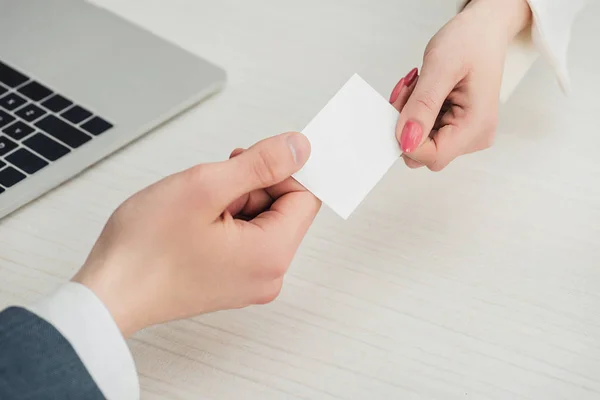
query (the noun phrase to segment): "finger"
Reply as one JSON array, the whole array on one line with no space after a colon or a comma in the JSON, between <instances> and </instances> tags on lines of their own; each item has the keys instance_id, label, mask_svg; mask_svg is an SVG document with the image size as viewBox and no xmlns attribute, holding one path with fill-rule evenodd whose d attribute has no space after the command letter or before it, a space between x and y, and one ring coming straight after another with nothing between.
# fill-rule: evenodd
<instances>
[{"instance_id":1,"label":"finger","mask_svg":"<svg viewBox=\"0 0 600 400\"><path fill-rule=\"evenodd\" d=\"M234 217L242 216L252 218L269 208L274 201L268 193L261 189L259 189L250 193L243 195L228 206L226 211L230 213ZM242 148L235 148L230 155L230 159L234 158L243 153L246 150Z\"/></svg>"},{"instance_id":2,"label":"finger","mask_svg":"<svg viewBox=\"0 0 600 400\"><path fill-rule=\"evenodd\" d=\"M277 199L286 194L293 192L302 192L308 190L293 178L288 178L282 182L266 189L259 189L254 191L239 198L230 205L227 209L233 216L242 215L249 217L254 217L268 209Z\"/></svg>"},{"instance_id":3,"label":"finger","mask_svg":"<svg viewBox=\"0 0 600 400\"><path fill-rule=\"evenodd\" d=\"M418 83L403 109L398 122L396 134L403 152L410 153L415 151L428 137L431 132L445 100L459 81L455 79L454 74L447 71L452 71L452 66L438 56L430 55L424 58L424 63Z\"/></svg>"},{"instance_id":4,"label":"finger","mask_svg":"<svg viewBox=\"0 0 600 400\"><path fill-rule=\"evenodd\" d=\"M431 170L437 172L442 170L451 162L462 153L458 138L458 127L454 125L447 125L438 131L435 131L431 138L428 138L420 147L410 154L411 159L426 166Z\"/></svg>"},{"instance_id":5,"label":"finger","mask_svg":"<svg viewBox=\"0 0 600 400\"><path fill-rule=\"evenodd\" d=\"M288 178L282 182L266 189L258 189L235 200L226 210L233 216L241 216L253 218L265 211L279 198L284 195L290 193L308 191L302 185L292 178Z\"/></svg>"},{"instance_id":6,"label":"finger","mask_svg":"<svg viewBox=\"0 0 600 400\"><path fill-rule=\"evenodd\" d=\"M425 166L421 163L410 158L405 154L402 155L402 156L405 163L409 168L413 169L417 169Z\"/></svg>"},{"instance_id":7,"label":"finger","mask_svg":"<svg viewBox=\"0 0 600 400\"><path fill-rule=\"evenodd\" d=\"M263 140L237 156L227 161L203 166L201 177L201 181L210 192L211 203L219 209L218 214L240 197L255 190L270 187L285 180L300 169L308 159L310 152L310 144L307 138L299 133L286 133Z\"/></svg>"},{"instance_id":8,"label":"finger","mask_svg":"<svg viewBox=\"0 0 600 400\"><path fill-rule=\"evenodd\" d=\"M241 196L235 200L227 207L226 211L231 214L232 217L238 217L243 216L252 218L272 205L273 199L264 190L260 189ZM242 148L236 148L231 153L229 157L231 159L236 157L243 153L246 150Z\"/></svg>"},{"instance_id":9,"label":"finger","mask_svg":"<svg viewBox=\"0 0 600 400\"><path fill-rule=\"evenodd\" d=\"M413 68L407 75L400 79L394 88L390 96L389 102L391 104L395 103L401 91L404 87L409 86L413 83L418 74L418 68Z\"/></svg>"},{"instance_id":10,"label":"finger","mask_svg":"<svg viewBox=\"0 0 600 400\"><path fill-rule=\"evenodd\" d=\"M418 81L418 75L410 86L404 86L400 91L396 100L392 105L400 112L402 112L409 98L413 92L416 85Z\"/></svg>"},{"instance_id":11,"label":"finger","mask_svg":"<svg viewBox=\"0 0 600 400\"><path fill-rule=\"evenodd\" d=\"M451 101L446 100L443 105L431 131L436 131L440 129L444 126L448 124L448 120L453 117L454 113L453 110L459 107L454 107Z\"/></svg>"},{"instance_id":12,"label":"finger","mask_svg":"<svg viewBox=\"0 0 600 400\"><path fill-rule=\"evenodd\" d=\"M235 200L226 210L234 217L241 215L252 218L263 212L271 206L276 199L287 193L307 190L293 178L288 178L282 182L266 189L258 189ZM233 151L230 156L232 159L246 150L238 148Z\"/></svg>"},{"instance_id":13,"label":"finger","mask_svg":"<svg viewBox=\"0 0 600 400\"><path fill-rule=\"evenodd\" d=\"M270 209L249 222L259 229L260 235L250 231L251 237L248 243L254 249L253 253L262 252L258 257L268 257L278 260L287 265L293 257L297 249L321 207L321 203L311 192L305 191L287 193L274 202Z\"/></svg>"},{"instance_id":14,"label":"finger","mask_svg":"<svg viewBox=\"0 0 600 400\"><path fill-rule=\"evenodd\" d=\"M307 191L307 189L293 178L288 178L282 182L266 189L265 190L270 196L274 201L286 194L294 192L300 192Z\"/></svg>"},{"instance_id":15,"label":"finger","mask_svg":"<svg viewBox=\"0 0 600 400\"><path fill-rule=\"evenodd\" d=\"M243 217L253 218L270 207L274 200L264 189L259 189L242 196L236 200L227 207L227 211L234 217L245 216Z\"/></svg>"},{"instance_id":16,"label":"finger","mask_svg":"<svg viewBox=\"0 0 600 400\"><path fill-rule=\"evenodd\" d=\"M243 212L247 215L257 214L263 211L270 206L273 202L275 200L287 193L298 191L305 191L306 189L298 182L292 178L288 178L282 182L271 187L264 189L268 196L260 196L265 200L261 201L255 200L256 208L255 206L249 207L249 209L244 209L246 203L250 194L242 196L242 197L233 203L242 204L242 200L244 200L243 205L233 208L234 209L239 209L238 212ZM235 157L245 151L245 149L237 148L231 154L230 158ZM250 209L253 210L250 214L246 214ZM237 215L234 213L230 211L233 215Z\"/></svg>"}]
</instances>

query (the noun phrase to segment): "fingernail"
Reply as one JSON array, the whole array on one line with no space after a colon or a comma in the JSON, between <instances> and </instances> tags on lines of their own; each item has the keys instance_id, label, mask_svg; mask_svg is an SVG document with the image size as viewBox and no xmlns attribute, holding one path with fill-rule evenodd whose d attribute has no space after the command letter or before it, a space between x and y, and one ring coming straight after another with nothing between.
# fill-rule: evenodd
<instances>
[{"instance_id":1,"label":"fingernail","mask_svg":"<svg viewBox=\"0 0 600 400\"><path fill-rule=\"evenodd\" d=\"M405 87L405 78L402 78L397 84L394 88L391 94L390 99L390 103L394 103L397 99L403 87Z\"/></svg>"},{"instance_id":2,"label":"fingernail","mask_svg":"<svg viewBox=\"0 0 600 400\"><path fill-rule=\"evenodd\" d=\"M418 68L414 68L404 77L406 86L411 86L414 82L416 78L418 75Z\"/></svg>"},{"instance_id":3,"label":"fingernail","mask_svg":"<svg viewBox=\"0 0 600 400\"><path fill-rule=\"evenodd\" d=\"M423 134L423 130L420 124L416 122L412 121L408 121L403 128L400 140L400 145L403 152L408 153L412 152L418 148L421 142Z\"/></svg>"},{"instance_id":4,"label":"fingernail","mask_svg":"<svg viewBox=\"0 0 600 400\"><path fill-rule=\"evenodd\" d=\"M287 136L287 142L292 154L295 164L301 166L305 164L309 157L310 153L310 143L304 135L300 133L292 133Z\"/></svg>"},{"instance_id":5,"label":"fingernail","mask_svg":"<svg viewBox=\"0 0 600 400\"><path fill-rule=\"evenodd\" d=\"M238 156L244 152L246 150L242 148L235 148L230 155L230 159Z\"/></svg>"}]
</instances>

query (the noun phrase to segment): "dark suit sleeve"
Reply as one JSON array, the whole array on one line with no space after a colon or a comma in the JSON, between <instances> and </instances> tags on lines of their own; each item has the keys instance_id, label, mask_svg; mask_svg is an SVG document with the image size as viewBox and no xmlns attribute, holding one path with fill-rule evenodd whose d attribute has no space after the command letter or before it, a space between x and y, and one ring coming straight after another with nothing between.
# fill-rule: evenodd
<instances>
[{"instance_id":1,"label":"dark suit sleeve","mask_svg":"<svg viewBox=\"0 0 600 400\"><path fill-rule=\"evenodd\" d=\"M73 348L67 340L49 323L23 308L12 307L0 312L0 399L4 400L55 399L65 400L76 399L104 399L103 395Z\"/></svg>"}]
</instances>

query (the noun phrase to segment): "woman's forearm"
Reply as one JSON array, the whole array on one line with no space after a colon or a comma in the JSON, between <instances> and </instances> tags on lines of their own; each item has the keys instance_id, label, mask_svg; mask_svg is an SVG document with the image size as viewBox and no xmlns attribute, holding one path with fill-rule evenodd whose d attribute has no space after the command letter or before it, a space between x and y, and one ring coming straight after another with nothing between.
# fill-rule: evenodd
<instances>
[{"instance_id":1,"label":"woman's forearm","mask_svg":"<svg viewBox=\"0 0 600 400\"><path fill-rule=\"evenodd\" d=\"M510 41L524 29L531 24L532 15L530 7L527 0L471 0L464 12L476 14L478 18L487 23L489 28L497 27L497 33L506 35L506 39Z\"/></svg>"}]
</instances>

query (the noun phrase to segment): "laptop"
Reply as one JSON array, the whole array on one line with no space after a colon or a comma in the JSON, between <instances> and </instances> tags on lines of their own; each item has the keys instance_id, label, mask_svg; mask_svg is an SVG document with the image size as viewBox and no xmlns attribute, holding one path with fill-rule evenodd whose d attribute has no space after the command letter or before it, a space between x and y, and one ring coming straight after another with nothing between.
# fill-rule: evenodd
<instances>
[{"instance_id":1,"label":"laptop","mask_svg":"<svg viewBox=\"0 0 600 400\"><path fill-rule=\"evenodd\" d=\"M55 187L221 88L227 76L222 69L100 8L82 0L0 0L0 218L8 214Z\"/></svg>"}]
</instances>

